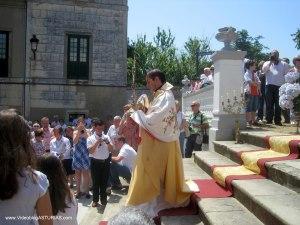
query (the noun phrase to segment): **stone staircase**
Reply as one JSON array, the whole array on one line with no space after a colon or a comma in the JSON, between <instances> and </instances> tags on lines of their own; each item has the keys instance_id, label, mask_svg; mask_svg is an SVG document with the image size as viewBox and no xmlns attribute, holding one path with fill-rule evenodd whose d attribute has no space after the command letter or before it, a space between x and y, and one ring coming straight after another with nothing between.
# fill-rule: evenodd
<instances>
[{"instance_id":1,"label":"stone staircase","mask_svg":"<svg viewBox=\"0 0 300 225\"><path fill-rule=\"evenodd\" d=\"M272 225L291 224L295 225L300 224L300 159L295 160L290 160L275 162L269 162L266 164L267 168L268 179L246 180L236 180L232 182L234 193L233 197L220 199L203 199L198 202L201 220L206 224L217 225L222 224L226 225L233 224L268 224ZM210 176L212 176L211 165L233 165L241 163L236 153L239 151L249 151L260 150L265 146L264 137L267 135L278 135L279 133L264 131L244 131L241 135L244 144L235 144L234 141L218 141L214 142L214 150L201 152L196 152L194 156L194 162L197 165Z\"/></svg>"},{"instance_id":2,"label":"stone staircase","mask_svg":"<svg viewBox=\"0 0 300 225\"><path fill-rule=\"evenodd\" d=\"M161 225L231 225L235 224L242 225L257 225L261 224L276 225L288 224L293 225L300 225L300 159L276 162L271 162L267 163L267 167L268 179L246 180L236 180L232 182L234 193L232 197L224 198L214 198L198 199L199 215L187 216L166 216L161 218ZM232 141L218 141L214 142L214 149L209 151L195 152L193 159L183 159L185 178L190 179L206 179L211 178L212 174L211 165L230 165L239 164L240 160L236 155L236 151L260 150L265 146L263 138L267 135L278 135L279 133L264 131L243 131L241 135L244 144L236 144ZM103 217L106 220L118 212L122 206L126 195L121 195L119 201L109 203L106 208Z\"/></svg>"}]
</instances>

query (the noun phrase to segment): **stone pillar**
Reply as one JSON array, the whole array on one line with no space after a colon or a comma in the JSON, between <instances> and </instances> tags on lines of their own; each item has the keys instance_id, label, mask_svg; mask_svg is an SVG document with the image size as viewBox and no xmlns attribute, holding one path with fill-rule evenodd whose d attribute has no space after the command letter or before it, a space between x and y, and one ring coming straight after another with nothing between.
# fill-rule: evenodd
<instances>
[{"instance_id":1,"label":"stone pillar","mask_svg":"<svg viewBox=\"0 0 300 225\"><path fill-rule=\"evenodd\" d=\"M222 101L224 101L226 107L226 102L228 98L232 101L235 96L240 97L242 91L244 74L244 58L247 52L241 51L220 50L222 51L217 51L212 55L212 59L214 63L215 70L214 83L213 115L213 118L211 123L211 127L209 131L209 137L210 142L209 145L209 149L213 149L212 141L218 141L233 140L234 134L235 123L236 119L239 119L241 124L241 129L246 128L246 123L245 114L243 110L241 114L229 114L225 113L222 109Z\"/></svg>"},{"instance_id":2,"label":"stone pillar","mask_svg":"<svg viewBox=\"0 0 300 225\"><path fill-rule=\"evenodd\" d=\"M222 109L222 101L224 101L226 106L226 101L228 98L232 101L235 96L240 97L242 90L243 83L244 65L243 61L246 54L247 53L243 51L225 50L217 51L212 55L212 59L214 63L215 72L214 77L214 88L213 111L213 118L211 123L211 127L209 133L210 141L209 145L210 149L213 149L213 145L212 142L216 140L233 140L234 134L235 122L238 118L241 123L241 129L245 128L246 124L244 111L240 115L234 114L229 114L225 113Z\"/></svg>"}]
</instances>

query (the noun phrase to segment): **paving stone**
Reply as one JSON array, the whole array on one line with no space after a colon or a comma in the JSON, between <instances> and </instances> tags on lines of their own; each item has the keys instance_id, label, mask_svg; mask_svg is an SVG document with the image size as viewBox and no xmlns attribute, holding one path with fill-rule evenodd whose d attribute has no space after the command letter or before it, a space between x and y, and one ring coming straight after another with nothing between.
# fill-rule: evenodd
<instances>
[{"instance_id":1,"label":"paving stone","mask_svg":"<svg viewBox=\"0 0 300 225\"><path fill-rule=\"evenodd\" d=\"M204 224L201 220L198 215L194 215L190 216L165 216L161 218L161 225L204 225Z\"/></svg>"},{"instance_id":2,"label":"paving stone","mask_svg":"<svg viewBox=\"0 0 300 225\"><path fill-rule=\"evenodd\" d=\"M193 159L189 158L190 159L186 158L187 159L183 159L183 163L185 179L193 179L191 180L198 179L209 179L210 177L210 176L197 166L193 161Z\"/></svg>"}]
</instances>

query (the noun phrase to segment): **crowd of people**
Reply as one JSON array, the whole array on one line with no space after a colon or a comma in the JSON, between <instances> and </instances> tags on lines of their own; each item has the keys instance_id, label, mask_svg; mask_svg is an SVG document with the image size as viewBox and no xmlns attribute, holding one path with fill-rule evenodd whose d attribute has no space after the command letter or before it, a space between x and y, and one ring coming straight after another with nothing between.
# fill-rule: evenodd
<instances>
[{"instance_id":1,"label":"crowd of people","mask_svg":"<svg viewBox=\"0 0 300 225\"><path fill-rule=\"evenodd\" d=\"M204 68L203 72L204 73L199 76L199 79L195 80L191 80L189 88L189 92L193 92L201 89L202 88L207 86L213 84L214 80L214 68L213 64L210 68L208 67Z\"/></svg>"},{"instance_id":2,"label":"crowd of people","mask_svg":"<svg viewBox=\"0 0 300 225\"><path fill-rule=\"evenodd\" d=\"M106 123L98 118L92 119L90 127L88 127L83 117L76 118L76 126L62 126L62 121L50 123L49 118L45 117L33 124L24 120L14 109L0 111L0 125L1 153L0 157L4 159L4 164L1 165L1 179L0 186L1 190L0 203L0 224L11 224L8 220L4 221L5 216L16 215L29 216L55 216L59 219L53 219L53 224L77 224L77 199L84 197L91 198L90 191L92 189L92 207L99 207L99 195L102 206L107 204L107 195L111 194L111 189L123 189L122 184L119 177L123 177L125 181L130 182L131 174L136 156L136 149L130 146L133 137L128 142L122 134L128 132L127 124L130 117L114 117L113 123L105 134ZM43 219L39 224L52 224ZM60 220L61 217L68 217L68 220ZM71 191L76 185L76 192ZM122 126L121 132L118 130Z\"/></svg>"},{"instance_id":3,"label":"crowd of people","mask_svg":"<svg viewBox=\"0 0 300 225\"><path fill-rule=\"evenodd\" d=\"M83 198L92 198L92 207L106 204L112 189L121 190L125 181L130 184L128 195L127 205L134 207L133 211L150 218L154 218L160 210L167 207L184 205L188 203L192 190L185 188L181 156L190 157L192 149L184 150L183 140L188 134L193 140L195 132L199 134L205 120L201 115L198 104L191 105L196 115L186 121L180 109L179 102L175 100L171 91L172 85L166 82L164 74L158 70L153 70L146 75L147 85L155 97L150 105L147 96L142 95L135 105L129 104L124 106L124 115L114 117L111 125L107 126L107 122L96 118L89 120L80 117L73 123L68 126L61 120L50 121L46 116L33 123L28 122L13 109L4 110L0 111L0 158L3 159L0 165L0 224L13 224L23 218L22 224L31 224L36 219L40 225L62 224L60 225L77 225L78 199ZM22 218L13 217L21 214ZM165 194L160 193L164 188ZM15 218L14 222L8 218Z\"/></svg>"},{"instance_id":4,"label":"crowd of people","mask_svg":"<svg viewBox=\"0 0 300 225\"><path fill-rule=\"evenodd\" d=\"M206 131L209 126L206 116L201 112L199 102L192 102L191 107L192 113L187 119L181 110L179 102L175 100L171 90L173 86L167 82L163 73L158 70L152 70L146 76L147 86L153 94L153 99L150 105L148 98L143 94L135 104L125 104L123 117L115 116L111 124L107 127L107 122L97 118L87 119L80 117L73 121L69 126L57 118L50 123L49 118L45 117L33 123L28 122L13 109L4 110L0 111L0 156L1 160L0 169L0 224L15 224L7 218L9 216L22 215L33 218L22 223L30 225L35 215L40 225L63 224L77 225L77 215L78 207L76 199L84 198L91 198L90 191L92 191L92 207L99 207L99 199L101 204L106 206L108 197L113 189L119 190L123 188L122 183L126 182L130 184L126 205L135 206L152 218L156 216L159 210L173 206L187 205L192 189L185 189L181 157L191 157L194 150L201 150L202 144L207 142ZM246 118L249 126L254 125L263 120L264 112L264 100L266 104L265 120L268 124L273 123L281 126L281 110L279 106L279 87L284 84L286 73L300 73L300 57L295 57L293 61L294 67L280 59L278 51L272 51L269 61L259 63L257 70L254 60L245 61L244 88L246 103ZM203 69L205 74L201 75L199 89L213 83L213 67ZM286 122L290 121L289 112L284 113ZM61 217L70 218L62 221ZM76 193L72 192L76 185Z\"/></svg>"},{"instance_id":5,"label":"crowd of people","mask_svg":"<svg viewBox=\"0 0 300 225\"><path fill-rule=\"evenodd\" d=\"M244 91L246 106L245 108L246 112L246 118L248 126L257 125L262 124L264 119L267 124L273 124L282 126L282 116L284 119L284 123L290 124L291 120L290 110L281 110L279 103L279 88L286 82L285 78L288 73L299 73L300 69L300 56L293 58L293 66L290 65L287 58L280 59L278 50L273 50L270 54L270 59L265 62L263 61L259 62L257 67L255 61L251 59L246 59L245 62L244 87Z\"/></svg>"}]
</instances>

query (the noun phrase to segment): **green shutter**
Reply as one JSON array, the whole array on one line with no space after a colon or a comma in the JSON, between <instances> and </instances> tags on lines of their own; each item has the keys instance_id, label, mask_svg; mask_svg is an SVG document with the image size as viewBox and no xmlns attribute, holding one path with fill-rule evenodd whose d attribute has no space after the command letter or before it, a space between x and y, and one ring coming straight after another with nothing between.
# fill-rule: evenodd
<instances>
[{"instance_id":1,"label":"green shutter","mask_svg":"<svg viewBox=\"0 0 300 225\"><path fill-rule=\"evenodd\" d=\"M70 79L86 79L86 81L89 77L89 36L83 35L68 35L68 51L67 58L68 56L67 63L67 78Z\"/></svg>"}]
</instances>

